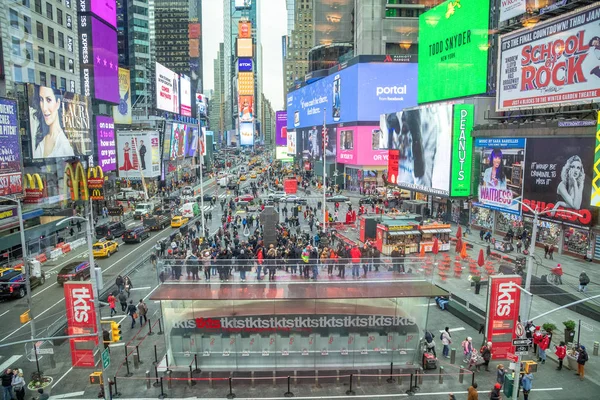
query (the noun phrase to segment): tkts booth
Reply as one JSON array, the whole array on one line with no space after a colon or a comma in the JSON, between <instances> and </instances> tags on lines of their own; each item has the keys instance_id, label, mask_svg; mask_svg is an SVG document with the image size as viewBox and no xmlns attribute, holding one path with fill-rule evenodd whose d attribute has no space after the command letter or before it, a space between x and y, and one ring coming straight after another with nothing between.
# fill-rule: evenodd
<instances>
[{"instance_id":1,"label":"tkts booth","mask_svg":"<svg viewBox=\"0 0 600 400\"><path fill-rule=\"evenodd\" d=\"M377 224L377 230L375 243L378 250L385 255L390 255L393 249L397 246L406 255L419 252L419 245L421 238L421 233L419 230L419 222L411 217L419 217L415 215L410 215L405 217L400 217L389 218L383 217L381 222Z\"/></svg>"},{"instance_id":2,"label":"tkts booth","mask_svg":"<svg viewBox=\"0 0 600 400\"><path fill-rule=\"evenodd\" d=\"M279 282L275 284L222 285L218 291L212 285L168 283L162 284L152 296L151 300L160 300L165 329L169 367L175 366L188 367L196 354L199 368L205 371L227 371L345 369L389 366L392 361L395 367L413 368L420 362L421 356L419 349L420 334L427 325L427 313L423 311L430 297L445 295L445 291L425 281L382 281L374 283L342 282L325 285L306 283L291 283Z\"/></svg>"}]
</instances>

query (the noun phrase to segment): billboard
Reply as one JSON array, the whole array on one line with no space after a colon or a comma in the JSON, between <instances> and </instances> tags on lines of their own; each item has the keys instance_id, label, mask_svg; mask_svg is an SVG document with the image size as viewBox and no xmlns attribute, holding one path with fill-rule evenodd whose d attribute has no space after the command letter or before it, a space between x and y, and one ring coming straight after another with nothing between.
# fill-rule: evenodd
<instances>
[{"instance_id":1,"label":"billboard","mask_svg":"<svg viewBox=\"0 0 600 400\"><path fill-rule=\"evenodd\" d=\"M235 0L235 1L234 5L236 9L250 8L252 3L252 0Z\"/></svg>"},{"instance_id":2,"label":"billboard","mask_svg":"<svg viewBox=\"0 0 600 400\"><path fill-rule=\"evenodd\" d=\"M300 151L303 158L318 162L323 160L323 126L312 126L314 127L300 129L296 131L297 141L298 147L297 145L296 151ZM325 140L325 153L328 161L333 162L336 160L338 136L335 128L331 127L326 129Z\"/></svg>"},{"instance_id":3,"label":"billboard","mask_svg":"<svg viewBox=\"0 0 600 400\"><path fill-rule=\"evenodd\" d=\"M105 116L96 116L96 128L98 164L105 173L116 169L116 156L115 139L114 122L113 118Z\"/></svg>"},{"instance_id":4,"label":"billboard","mask_svg":"<svg viewBox=\"0 0 600 400\"><path fill-rule=\"evenodd\" d=\"M254 76L253 72L238 72L238 95L247 95L254 96Z\"/></svg>"},{"instance_id":5,"label":"billboard","mask_svg":"<svg viewBox=\"0 0 600 400\"><path fill-rule=\"evenodd\" d=\"M171 140L173 125L171 122L169 122L165 124L165 128L163 136L162 153L162 160L170 160L171 152Z\"/></svg>"},{"instance_id":6,"label":"billboard","mask_svg":"<svg viewBox=\"0 0 600 400\"><path fill-rule=\"evenodd\" d=\"M526 28L501 36L498 48L498 74L496 107L499 112L523 108L546 107L553 105L567 106L571 104L598 102L600 97L600 68L598 64L598 52L600 52L600 3L537 24L532 28Z\"/></svg>"},{"instance_id":7,"label":"billboard","mask_svg":"<svg viewBox=\"0 0 600 400\"><path fill-rule=\"evenodd\" d=\"M92 144L91 133L92 128L90 99L86 96L38 85L27 84L32 154L33 159L85 156L92 154Z\"/></svg>"},{"instance_id":8,"label":"billboard","mask_svg":"<svg viewBox=\"0 0 600 400\"><path fill-rule=\"evenodd\" d=\"M188 38L191 39L199 39L201 35L201 24L196 22L190 22L188 25Z\"/></svg>"},{"instance_id":9,"label":"billboard","mask_svg":"<svg viewBox=\"0 0 600 400\"><path fill-rule=\"evenodd\" d=\"M66 282L64 285L64 293L68 335L83 334L92 334L98 332L96 311L94 303L94 291L91 282ZM72 365L75 367L95 367L94 348L98 343L98 336L86 338L74 338L70 339Z\"/></svg>"},{"instance_id":10,"label":"billboard","mask_svg":"<svg viewBox=\"0 0 600 400\"><path fill-rule=\"evenodd\" d=\"M237 41L237 57L247 57L252 58L253 56L253 43L251 38L238 38Z\"/></svg>"},{"instance_id":11,"label":"billboard","mask_svg":"<svg viewBox=\"0 0 600 400\"><path fill-rule=\"evenodd\" d=\"M419 20L418 72L419 78L418 103L423 103L468 96L487 92L487 84L489 9L489 0L463 0L459 3L452 0L448 0L420 15Z\"/></svg>"},{"instance_id":12,"label":"billboard","mask_svg":"<svg viewBox=\"0 0 600 400\"><path fill-rule=\"evenodd\" d=\"M131 101L131 94L130 71L127 69L119 68L118 72L119 90L119 105L113 107L113 116L115 124L132 124Z\"/></svg>"},{"instance_id":13,"label":"billboard","mask_svg":"<svg viewBox=\"0 0 600 400\"><path fill-rule=\"evenodd\" d=\"M206 139L207 134L206 129L206 127L201 127L198 138L198 145L197 143L198 150L198 154L201 156L206 156L207 154ZM211 135L214 133L209 131L208 133Z\"/></svg>"},{"instance_id":14,"label":"billboard","mask_svg":"<svg viewBox=\"0 0 600 400\"><path fill-rule=\"evenodd\" d=\"M524 203L534 209L555 209L556 213L548 213L539 217L542 219L561 221L570 225L585 226L592 224L592 214L588 208L588 200L591 195L591 182L595 145L595 137L569 137L567 138L539 138L527 139L527 145L523 193ZM580 217L565 213L560 213L563 209L580 214ZM529 212L526 207L522 207L524 215Z\"/></svg>"},{"instance_id":15,"label":"billboard","mask_svg":"<svg viewBox=\"0 0 600 400\"><path fill-rule=\"evenodd\" d=\"M185 154L185 147L187 143L188 131L189 127L185 124L179 123L173 123L172 126L171 138L170 147L170 159L174 160L178 158L183 158Z\"/></svg>"},{"instance_id":16,"label":"billboard","mask_svg":"<svg viewBox=\"0 0 600 400\"><path fill-rule=\"evenodd\" d=\"M287 111L277 111L276 114L276 125L275 123L276 129L275 141L276 146L287 146L287 126L286 128L287 120Z\"/></svg>"},{"instance_id":17,"label":"billboard","mask_svg":"<svg viewBox=\"0 0 600 400\"><path fill-rule=\"evenodd\" d=\"M296 141L296 131L294 130L290 130L292 131L288 131L287 140L287 150L288 154L292 157L296 155L297 148Z\"/></svg>"},{"instance_id":18,"label":"billboard","mask_svg":"<svg viewBox=\"0 0 600 400\"><path fill-rule=\"evenodd\" d=\"M243 72L251 72L253 69L253 62L251 58L239 58L238 61L238 71Z\"/></svg>"},{"instance_id":19,"label":"billboard","mask_svg":"<svg viewBox=\"0 0 600 400\"><path fill-rule=\"evenodd\" d=\"M380 146L381 130L379 126L358 126L346 127L341 128L337 128L337 162L343 164L371 166L388 166L388 156L387 143L382 149Z\"/></svg>"},{"instance_id":20,"label":"billboard","mask_svg":"<svg viewBox=\"0 0 600 400\"><path fill-rule=\"evenodd\" d=\"M346 68L294 91L289 93L287 97L287 113L294 118L288 119L287 128L290 129L322 125L324 119L323 112L325 112L325 124L333 124L362 121L379 121L381 113L388 113L417 105L417 63L359 63Z\"/></svg>"},{"instance_id":21,"label":"billboard","mask_svg":"<svg viewBox=\"0 0 600 400\"><path fill-rule=\"evenodd\" d=\"M239 124L240 140L240 145L245 146L243 145L247 145L250 146L254 144L254 140L253 123L243 122Z\"/></svg>"},{"instance_id":22,"label":"billboard","mask_svg":"<svg viewBox=\"0 0 600 400\"><path fill-rule=\"evenodd\" d=\"M238 103L239 111L239 118L240 122L252 122L254 118L254 111L253 96L244 96L240 95Z\"/></svg>"},{"instance_id":23,"label":"billboard","mask_svg":"<svg viewBox=\"0 0 600 400\"><path fill-rule=\"evenodd\" d=\"M395 165L388 165L389 182L403 188L432 194L445 196L449 195L450 166L452 137L452 105L446 104L436 105L405 110L400 112L388 114L380 127L381 131L388 132L388 148L399 152L392 152L398 159L393 159L389 162L398 162L398 170L397 174L390 173L395 169Z\"/></svg>"},{"instance_id":24,"label":"billboard","mask_svg":"<svg viewBox=\"0 0 600 400\"><path fill-rule=\"evenodd\" d=\"M191 85L190 78L185 75L181 75L180 78L181 94L180 99L181 97L181 105L180 109L181 111L181 115L186 116L192 116L192 110L191 103L192 99L191 90Z\"/></svg>"},{"instance_id":25,"label":"billboard","mask_svg":"<svg viewBox=\"0 0 600 400\"><path fill-rule=\"evenodd\" d=\"M78 16L79 24L80 73L81 77L82 93L86 96L92 96L97 99L117 104L119 103L119 87L117 41L117 33L115 29L110 27L92 15L82 15Z\"/></svg>"},{"instance_id":26,"label":"billboard","mask_svg":"<svg viewBox=\"0 0 600 400\"><path fill-rule=\"evenodd\" d=\"M472 148L472 132L474 121L474 105L470 104L455 104L453 112L453 133L452 154L450 195L453 197L468 197L471 193Z\"/></svg>"},{"instance_id":27,"label":"billboard","mask_svg":"<svg viewBox=\"0 0 600 400\"><path fill-rule=\"evenodd\" d=\"M151 178L160 176L160 172L161 163L160 156L159 133L155 131L117 131L117 153L119 177L128 178L146 178Z\"/></svg>"},{"instance_id":28,"label":"billboard","mask_svg":"<svg viewBox=\"0 0 600 400\"><path fill-rule=\"evenodd\" d=\"M0 196L3 196L16 193L22 193L23 189L22 179L21 158L21 143L19 131L17 101L0 98Z\"/></svg>"},{"instance_id":29,"label":"billboard","mask_svg":"<svg viewBox=\"0 0 600 400\"><path fill-rule=\"evenodd\" d=\"M473 175L478 176L475 186L477 197L476 206L483 207L511 214L520 214L520 205L517 201L522 201L523 171L525 156L526 139L520 138L476 138L474 145L474 157L476 161L475 168L478 173Z\"/></svg>"},{"instance_id":30,"label":"billboard","mask_svg":"<svg viewBox=\"0 0 600 400\"><path fill-rule=\"evenodd\" d=\"M593 168L592 188L591 199L591 206L600 207L600 143L600 113L597 113L597 120L596 143Z\"/></svg>"},{"instance_id":31,"label":"billboard","mask_svg":"<svg viewBox=\"0 0 600 400\"><path fill-rule=\"evenodd\" d=\"M289 156L287 146L276 146L276 158L277 160L281 160L283 162L291 162L293 161L293 157Z\"/></svg>"},{"instance_id":32,"label":"billboard","mask_svg":"<svg viewBox=\"0 0 600 400\"><path fill-rule=\"evenodd\" d=\"M500 13L499 22L507 20L523 14L526 12L526 4L527 0L501 0L500 5Z\"/></svg>"},{"instance_id":33,"label":"billboard","mask_svg":"<svg viewBox=\"0 0 600 400\"><path fill-rule=\"evenodd\" d=\"M517 275L511 276L500 276L494 275L489 277L488 298L488 307L486 314L486 339L494 344L494 351L492 355L492 360L505 359L509 359L509 353L514 353L514 348L511 341L516 338L516 325L519 318L521 277Z\"/></svg>"},{"instance_id":34,"label":"billboard","mask_svg":"<svg viewBox=\"0 0 600 400\"><path fill-rule=\"evenodd\" d=\"M161 110L178 114L180 110L179 101L179 75L160 64L156 62L155 66L156 72L156 107Z\"/></svg>"},{"instance_id":35,"label":"billboard","mask_svg":"<svg viewBox=\"0 0 600 400\"><path fill-rule=\"evenodd\" d=\"M116 29L117 27L117 11L116 0L80 0L77 2L78 6L78 12L82 13L91 12Z\"/></svg>"},{"instance_id":36,"label":"billboard","mask_svg":"<svg viewBox=\"0 0 600 400\"><path fill-rule=\"evenodd\" d=\"M197 153L199 142L199 131L198 127L190 127L189 132L186 139L187 143L185 147L186 151L186 157L195 157Z\"/></svg>"},{"instance_id":37,"label":"billboard","mask_svg":"<svg viewBox=\"0 0 600 400\"><path fill-rule=\"evenodd\" d=\"M251 38L252 36L252 29L251 22L249 21L241 21L241 19L238 23L238 38Z\"/></svg>"}]
</instances>

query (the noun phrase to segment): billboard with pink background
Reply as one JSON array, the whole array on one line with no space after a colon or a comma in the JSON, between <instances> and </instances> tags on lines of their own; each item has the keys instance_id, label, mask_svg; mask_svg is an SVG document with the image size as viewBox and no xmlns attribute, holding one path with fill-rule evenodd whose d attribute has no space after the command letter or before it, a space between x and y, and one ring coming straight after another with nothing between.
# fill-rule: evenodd
<instances>
[{"instance_id":1,"label":"billboard with pink background","mask_svg":"<svg viewBox=\"0 0 600 400\"><path fill-rule=\"evenodd\" d=\"M276 111L276 146L287 146L287 111Z\"/></svg>"},{"instance_id":2,"label":"billboard with pink background","mask_svg":"<svg viewBox=\"0 0 600 400\"><path fill-rule=\"evenodd\" d=\"M337 127L337 152L336 159L339 163L351 165L376 166L386 166L388 161L388 156L387 143L382 136L379 126L347 126L347 127Z\"/></svg>"}]
</instances>

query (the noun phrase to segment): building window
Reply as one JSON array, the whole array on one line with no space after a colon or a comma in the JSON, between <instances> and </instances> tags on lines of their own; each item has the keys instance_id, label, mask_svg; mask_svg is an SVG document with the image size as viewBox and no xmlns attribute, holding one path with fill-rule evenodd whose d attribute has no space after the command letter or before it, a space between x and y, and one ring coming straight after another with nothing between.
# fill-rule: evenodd
<instances>
[{"instance_id":1,"label":"building window","mask_svg":"<svg viewBox=\"0 0 600 400\"><path fill-rule=\"evenodd\" d=\"M52 75L51 73L51 80L50 84L52 88L56 89L57 87L57 79L56 75Z\"/></svg>"},{"instance_id":2,"label":"building window","mask_svg":"<svg viewBox=\"0 0 600 400\"><path fill-rule=\"evenodd\" d=\"M45 86L47 85L47 77L45 72L40 71L40 85Z\"/></svg>"},{"instance_id":3,"label":"building window","mask_svg":"<svg viewBox=\"0 0 600 400\"><path fill-rule=\"evenodd\" d=\"M18 57L22 56L21 55L20 44L20 40L17 38L13 36L12 38L11 36L11 43L12 55Z\"/></svg>"},{"instance_id":4,"label":"building window","mask_svg":"<svg viewBox=\"0 0 600 400\"><path fill-rule=\"evenodd\" d=\"M53 20L53 8L51 4L47 2L46 5L46 15L48 19Z\"/></svg>"},{"instance_id":5,"label":"building window","mask_svg":"<svg viewBox=\"0 0 600 400\"><path fill-rule=\"evenodd\" d=\"M63 23L63 11L61 9L57 9L57 23L61 25L62 27Z\"/></svg>"},{"instance_id":6,"label":"building window","mask_svg":"<svg viewBox=\"0 0 600 400\"><path fill-rule=\"evenodd\" d=\"M33 47L32 43L26 42L25 45L25 58L28 60L33 60Z\"/></svg>"},{"instance_id":7,"label":"building window","mask_svg":"<svg viewBox=\"0 0 600 400\"><path fill-rule=\"evenodd\" d=\"M59 67L61 70L65 70L66 69L65 58L63 55L59 55ZM66 84L65 85L66 87Z\"/></svg>"},{"instance_id":8,"label":"building window","mask_svg":"<svg viewBox=\"0 0 600 400\"><path fill-rule=\"evenodd\" d=\"M40 15L42 12L42 5L41 0L35 0L35 12L39 13Z\"/></svg>"},{"instance_id":9,"label":"building window","mask_svg":"<svg viewBox=\"0 0 600 400\"><path fill-rule=\"evenodd\" d=\"M65 46L64 35L63 33L59 31L57 34L58 34L58 44L59 48L64 49Z\"/></svg>"},{"instance_id":10,"label":"building window","mask_svg":"<svg viewBox=\"0 0 600 400\"><path fill-rule=\"evenodd\" d=\"M28 82L33 83L35 83L35 73L34 69L28 68L27 70L28 78Z\"/></svg>"},{"instance_id":11,"label":"building window","mask_svg":"<svg viewBox=\"0 0 600 400\"><path fill-rule=\"evenodd\" d=\"M22 0L22 5L28 8L30 7L30 0Z\"/></svg>"},{"instance_id":12,"label":"building window","mask_svg":"<svg viewBox=\"0 0 600 400\"><path fill-rule=\"evenodd\" d=\"M56 43L55 42L54 33L54 29L48 26L47 28L48 38L48 42L52 44Z\"/></svg>"},{"instance_id":13,"label":"building window","mask_svg":"<svg viewBox=\"0 0 600 400\"><path fill-rule=\"evenodd\" d=\"M45 49L43 48L38 46L38 62L42 64L45 64Z\"/></svg>"},{"instance_id":14,"label":"building window","mask_svg":"<svg viewBox=\"0 0 600 400\"><path fill-rule=\"evenodd\" d=\"M61 76L60 81L60 89L66 91L67 87L66 89L66 78L62 78Z\"/></svg>"},{"instance_id":15,"label":"building window","mask_svg":"<svg viewBox=\"0 0 600 400\"><path fill-rule=\"evenodd\" d=\"M55 52L51 51L49 51L49 65L52 67L56 67L56 62L55 58L56 56Z\"/></svg>"},{"instance_id":16,"label":"building window","mask_svg":"<svg viewBox=\"0 0 600 400\"><path fill-rule=\"evenodd\" d=\"M16 65L16 63L13 68L14 74L14 81L17 82L22 82L22 68L20 65Z\"/></svg>"},{"instance_id":17,"label":"building window","mask_svg":"<svg viewBox=\"0 0 600 400\"><path fill-rule=\"evenodd\" d=\"M24 28L25 35L26 34L32 34L32 31L31 18L27 16L23 16Z\"/></svg>"},{"instance_id":18,"label":"building window","mask_svg":"<svg viewBox=\"0 0 600 400\"><path fill-rule=\"evenodd\" d=\"M19 16L17 11L12 9L10 9L10 26L17 29L19 28Z\"/></svg>"},{"instance_id":19,"label":"building window","mask_svg":"<svg viewBox=\"0 0 600 400\"><path fill-rule=\"evenodd\" d=\"M44 39L44 35L43 24L40 22L36 22L36 24L37 38L42 40Z\"/></svg>"},{"instance_id":20,"label":"building window","mask_svg":"<svg viewBox=\"0 0 600 400\"><path fill-rule=\"evenodd\" d=\"M70 73L74 73L74 60L70 58L69 57L68 64L68 69Z\"/></svg>"}]
</instances>

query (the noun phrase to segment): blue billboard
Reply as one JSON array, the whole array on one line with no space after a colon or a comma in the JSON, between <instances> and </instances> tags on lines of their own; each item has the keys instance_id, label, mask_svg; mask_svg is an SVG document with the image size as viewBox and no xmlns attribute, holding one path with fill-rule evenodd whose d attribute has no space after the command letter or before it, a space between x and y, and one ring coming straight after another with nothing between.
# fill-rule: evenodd
<instances>
[{"instance_id":1,"label":"blue billboard","mask_svg":"<svg viewBox=\"0 0 600 400\"><path fill-rule=\"evenodd\" d=\"M252 59L250 58L238 58L238 71L241 72L250 72L253 70L253 66Z\"/></svg>"},{"instance_id":2,"label":"blue billboard","mask_svg":"<svg viewBox=\"0 0 600 400\"><path fill-rule=\"evenodd\" d=\"M325 123L330 124L354 122L378 122L381 114L393 112L417 105L417 63L359 63L331 74L326 77L292 92L287 95L287 128L292 129L318 125L322 125L325 117Z\"/></svg>"}]
</instances>

